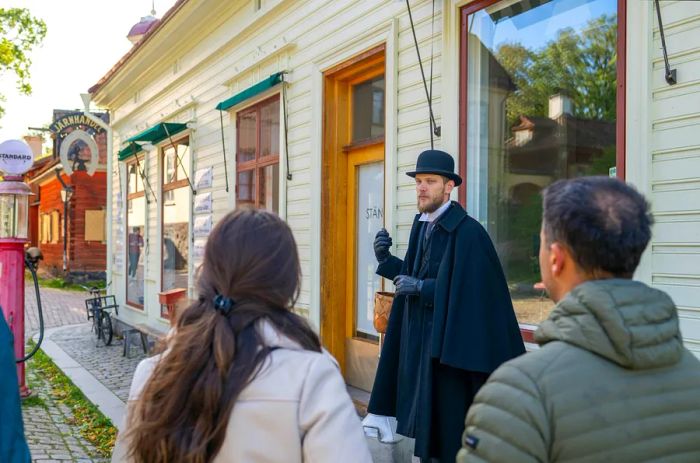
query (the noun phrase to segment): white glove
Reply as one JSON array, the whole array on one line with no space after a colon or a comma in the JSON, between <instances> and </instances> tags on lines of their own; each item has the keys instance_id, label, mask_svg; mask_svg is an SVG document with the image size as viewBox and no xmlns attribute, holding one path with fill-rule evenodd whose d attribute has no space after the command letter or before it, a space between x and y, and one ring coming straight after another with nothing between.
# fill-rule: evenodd
<instances>
[{"instance_id":1,"label":"white glove","mask_svg":"<svg viewBox=\"0 0 700 463\"><path fill-rule=\"evenodd\" d=\"M391 417L368 413L362 421L362 424L364 432L367 437L377 438L381 443L397 443L401 438L393 431L392 422L396 420Z\"/></svg>"}]
</instances>

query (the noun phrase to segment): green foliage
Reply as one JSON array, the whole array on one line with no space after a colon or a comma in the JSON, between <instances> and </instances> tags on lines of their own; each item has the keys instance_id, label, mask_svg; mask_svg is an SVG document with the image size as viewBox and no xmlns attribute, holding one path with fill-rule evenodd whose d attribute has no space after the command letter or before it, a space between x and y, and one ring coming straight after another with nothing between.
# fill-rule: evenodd
<instances>
[{"instance_id":1,"label":"green foliage","mask_svg":"<svg viewBox=\"0 0 700 463\"><path fill-rule=\"evenodd\" d=\"M522 204L515 206L508 206L512 208L509 219L508 228L508 238L514 247L512 255L506 257L508 264L508 280L512 283L521 283L532 284L540 280L540 273L538 257L539 239L539 232L541 224L542 210L542 197L538 194L533 194Z\"/></svg>"},{"instance_id":2,"label":"green foliage","mask_svg":"<svg viewBox=\"0 0 700 463\"><path fill-rule=\"evenodd\" d=\"M30 395L32 396L26 398L22 400L22 407L36 407L34 406L46 407L45 403L43 399L37 395Z\"/></svg>"},{"instance_id":3,"label":"green foliage","mask_svg":"<svg viewBox=\"0 0 700 463\"><path fill-rule=\"evenodd\" d=\"M102 414L97 407L90 402L84 395L41 349L39 350L29 363L29 368L36 370L41 377L46 379L51 385L50 393L53 399L66 405L71 410L72 421L66 424L78 427L81 435L94 445L101 457L109 458L115 443L117 432L111 421ZM32 405L25 400L26 407Z\"/></svg>"},{"instance_id":4,"label":"green foliage","mask_svg":"<svg viewBox=\"0 0 700 463\"><path fill-rule=\"evenodd\" d=\"M547 116L549 97L559 91L564 91L572 98L574 105L574 115L579 118L612 121L616 120L617 34L617 17L604 15L590 21L582 32L577 34L573 29L567 28L560 31L557 37L539 50L530 50L517 43L502 44L496 52L497 61L507 70L517 89L508 101L507 113L509 124L516 123L520 115L533 116Z\"/></svg>"},{"instance_id":5,"label":"green foliage","mask_svg":"<svg viewBox=\"0 0 700 463\"><path fill-rule=\"evenodd\" d=\"M39 286L48 288L61 289L70 291L85 292L86 290L84 287L90 288L94 286L101 289L105 289L106 285L105 280L90 280L79 284L66 281L64 278L58 277L49 278L39 277L38 280ZM33 284L31 273L27 271L25 273L25 281Z\"/></svg>"},{"instance_id":6,"label":"green foliage","mask_svg":"<svg viewBox=\"0 0 700 463\"><path fill-rule=\"evenodd\" d=\"M46 34L46 25L43 20L33 17L26 8L0 8L0 75L8 71L13 72L17 79L17 88L20 93L27 95L31 94L32 89L29 82L31 61L29 54L35 47L41 44ZM4 109L0 104L0 119L4 113ZM0 94L0 102L5 101L5 97Z\"/></svg>"}]
</instances>

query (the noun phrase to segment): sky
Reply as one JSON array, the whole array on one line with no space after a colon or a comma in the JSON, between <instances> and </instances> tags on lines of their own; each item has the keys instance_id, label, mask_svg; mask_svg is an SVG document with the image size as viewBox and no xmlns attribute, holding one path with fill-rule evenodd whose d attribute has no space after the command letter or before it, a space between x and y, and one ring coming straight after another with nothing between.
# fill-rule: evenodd
<instances>
[{"instance_id":1,"label":"sky","mask_svg":"<svg viewBox=\"0 0 700 463\"><path fill-rule=\"evenodd\" d=\"M16 78L12 72L0 73L0 93L4 95L7 101L3 103L5 114L0 121L0 141L20 138L29 132L28 127L43 127L51 123L53 109L83 109L83 104L80 95L97 82L132 47L126 36L131 27L154 8L159 19L177 0L0 0L0 8L27 8L33 16L43 19L47 26L47 33L42 45L31 52L32 65L30 69L33 92L28 96L20 95L16 88Z\"/></svg>"}]
</instances>

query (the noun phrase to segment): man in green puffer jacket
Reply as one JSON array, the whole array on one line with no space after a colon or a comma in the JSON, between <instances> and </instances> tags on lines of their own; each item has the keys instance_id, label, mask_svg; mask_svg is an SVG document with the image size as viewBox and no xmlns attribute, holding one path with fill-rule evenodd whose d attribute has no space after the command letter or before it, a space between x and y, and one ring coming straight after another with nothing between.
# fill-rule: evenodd
<instances>
[{"instance_id":1,"label":"man in green puffer jacket","mask_svg":"<svg viewBox=\"0 0 700 463\"><path fill-rule=\"evenodd\" d=\"M589 177L555 183L544 191L543 221L539 259L543 282L556 305L549 318L538 327L535 338L541 348L504 364L494 372L479 392L467 415L462 447L457 462L638 462L643 461L700 462L700 361L683 347L676 306L667 294L631 279L650 238L652 220L645 199L632 188L617 180L603 177Z\"/></svg>"}]
</instances>

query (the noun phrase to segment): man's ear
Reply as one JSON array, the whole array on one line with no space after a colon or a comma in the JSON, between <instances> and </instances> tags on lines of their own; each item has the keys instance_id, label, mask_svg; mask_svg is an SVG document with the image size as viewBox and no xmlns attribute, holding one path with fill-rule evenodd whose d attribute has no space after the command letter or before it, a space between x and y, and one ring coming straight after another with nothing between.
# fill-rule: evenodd
<instances>
[{"instance_id":1,"label":"man's ear","mask_svg":"<svg viewBox=\"0 0 700 463\"><path fill-rule=\"evenodd\" d=\"M548 246L550 246L549 260L548 264L550 267L551 274L556 277L560 276L564 270L567 264L567 258L569 257L569 253L567 248L558 242L554 242Z\"/></svg>"},{"instance_id":2,"label":"man's ear","mask_svg":"<svg viewBox=\"0 0 700 463\"><path fill-rule=\"evenodd\" d=\"M453 180L449 179L448 179L445 184L445 194L449 195L451 192L455 187L455 183Z\"/></svg>"}]
</instances>

